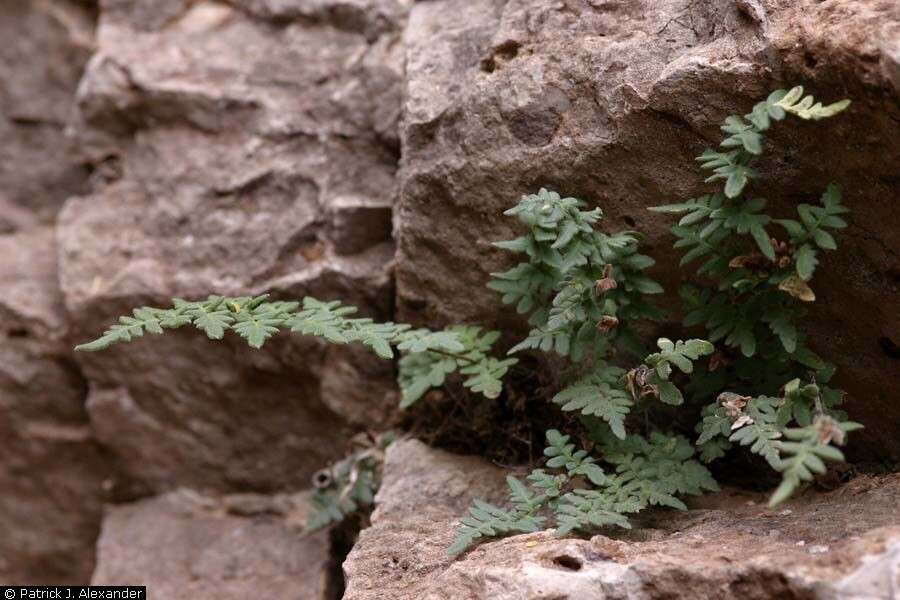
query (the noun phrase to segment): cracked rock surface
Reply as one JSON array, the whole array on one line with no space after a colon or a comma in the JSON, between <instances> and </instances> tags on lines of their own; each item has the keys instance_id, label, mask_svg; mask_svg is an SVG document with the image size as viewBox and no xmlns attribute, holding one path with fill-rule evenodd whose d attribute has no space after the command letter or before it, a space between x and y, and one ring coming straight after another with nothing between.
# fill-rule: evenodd
<instances>
[{"instance_id":1,"label":"cracked rock surface","mask_svg":"<svg viewBox=\"0 0 900 600\"><path fill-rule=\"evenodd\" d=\"M504 471L477 458L457 456L429 448L415 439L395 443L387 452L384 483L378 494L371 528L364 530L344 565L347 582L346 600L478 600L650 600L673 598L746 600L776 598L862 600L891 599L900 594L900 519L895 500L900 490L900 476L872 477L862 476L829 493L803 496L775 511L765 508L765 496L728 490L701 500L686 511L651 511L634 519L635 529L617 538L598 535L588 539L557 539L551 531L517 536L481 544L455 560L446 555L457 522L474 496L500 503L505 492Z\"/></svg>"}]
</instances>

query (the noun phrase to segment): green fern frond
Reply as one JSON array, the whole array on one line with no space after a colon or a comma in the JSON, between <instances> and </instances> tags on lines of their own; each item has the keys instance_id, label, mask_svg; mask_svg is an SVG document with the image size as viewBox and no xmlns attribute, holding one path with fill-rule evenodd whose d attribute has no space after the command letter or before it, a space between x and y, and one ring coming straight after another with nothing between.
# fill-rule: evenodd
<instances>
[{"instance_id":1,"label":"green fern frond","mask_svg":"<svg viewBox=\"0 0 900 600\"><path fill-rule=\"evenodd\" d=\"M738 443L742 446L750 446L750 451L763 457L773 468L777 468L780 463L780 459L782 431L777 424L777 409L781 399L761 396L750 400L747 407L747 414L749 418L744 425L736 429L731 435L729 440Z\"/></svg>"},{"instance_id":2,"label":"green fern frond","mask_svg":"<svg viewBox=\"0 0 900 600\"><path fill-rule=\"evenodd\" d=\"M407 408L423 397L428 390L443 386L448 376L456 371L465 376L463 386L490 399L498 397L502 390L502 379L517 360L513 358L497 359L488 354L499 337L499 332L493 331L482 332L481 327L469 326L456 326L441 332L429 332L425 330L414 330L401 333L398 348L409 352L398 362L398 383L401 389L401 408Z\"/></svg>"},{"instance_id":3,"label":"green fern frond","mask_svg":"<svg viewBox=\"0 0 900 600\"><path fill-rule=\"evenodd\" d=\"M574 530L590 531L610 526L615 526L629 530L631 526L626 516L611 509L608 496L596 490L576 490L563 496L555 512L558 526L555 533L559 536L566 536Z\"/></svg>"},{"instance_id":4,"label":"green fern frond","mask_svg":"<svg viewBox=\"0 0 900 600\"><path fill-rule=\"evenodd\" d=\"M579 411L582 415L598 417L607 423L614 434L623 440L626 436L624 421L634 403L623 385L624 370L601 363L594 372L562 390L554 396L553 402L560 405L563 411Z\"/></svg>"},{"instance_id":5,"label":"green fern frond","mask_svg":"<svg viewBox=\"0 0 900 600\"><path fill-rule=\"evenodd\" d=\"M823 474L827 469L824 461L844 462L843 452L828 443L839 438L838 442L842 442L844 434L863 427L859 424L852 422L839 423L827 417L821 417L815 424L802 428L786 429L784 433L788 441L782 442L781 447L786 458L780 461L776 468L782 473L782 481L769 500L769 506L774 507L784 502L798 489L802 482L812 481L814 474Z\"/></svg>"},{"instance_id":6,"label":"green fern frond","mask_svg":"<svg viewBox=\"0 0 900 600\"><path fill-rule=\"evenodd\" d=\"M455 542L446 551L451 555L458 555L482 537L491 537L515 532L524 533L540 531L542 519L538 517L523 515L516 511L505 511L493 505L476 499L473 506L469 510L469 515L461 519Z\"/></svg>"},{"instance_id":7,"label":"green fern frond","mask_svg":"<svg viewBox=\"0 0 900 600\"><path fill-rule=\"evenodd\" d=\"M502 379L512 365L518 363L517 359L498 359L491 357L487 357L475 363L462 367L460 373L468 376L463 383L464 386L490 399L497 398L502 390Z\"/></svg>"},{"instance_id":8,"label":"green fern frond","mask_svg":"<svg viewBox=\"0 0 900 600\"><path fill-rule=\"evenodd\" d=\"M633 232L609 234L593 230L603 214L599 209L585 212L583 202L574 198L562 198L559 194L542 189L537 194L524 196L516 206L504 213L518 218L529 230L524 236L494 245L509 251L527 255L527 260L507 271L493 274L489 287L501 293L503 303L516 304L518 312L530 314L529 322L533 327L526 339L513 347L510 353L530 349L556 353L579 361L591 354L602 356L608 353L620 332L616 326L620 319L659 319L660 311L642 299L643 296L661 293L662 287L643 273L655 261L637 251L639 236Z\"/></svg>"}]
</instances>

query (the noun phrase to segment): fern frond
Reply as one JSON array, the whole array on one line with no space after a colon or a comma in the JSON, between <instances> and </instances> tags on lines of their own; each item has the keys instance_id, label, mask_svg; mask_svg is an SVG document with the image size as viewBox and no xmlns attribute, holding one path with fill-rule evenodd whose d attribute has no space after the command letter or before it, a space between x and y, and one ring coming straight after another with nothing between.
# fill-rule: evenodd
<instances>
[{"instance_id":1,"label":"fern frond","mask_svg":"<svg viewBox=\"0 0 900 600\"><path fill-rule=\"evenodd\" d=\"M511 367L518 362L515 358L498 359L488 355L500 332L492 331L483 332L479 326L456 326L441 332L431 332L426 329L400 332L398 348L409 352L398 362L398 383L401 389L401 408L407 408L416 402L430 389L443 386L447 376L457 371L465 376L463 383L465 387L490 399L498 397L502 390L502 379Z\"/></svg>"},{"instance_id":2,"label":"fern frond","mask_svg":"<svg viewBox=\"0 0 900 600\"><path fill-rule=\"evenodd\" d=\"M380 485L384 451L396 438L392 432L388 432L367 440L365 446L329 467L318 472L313 478L313 484L316 489L311 498L305 531L309 532L318 530L342 521L348 516L371 507L374 503L374 495Z\"/></svg>"},{"instance_id":3,"label":"fern frond","mask_svg":"<svg viewBox=\"0 0 900 600\"><path fill-rule=\"evenodd\" d=\"M750 446L750 451L763 457L772 467L777 469L780 462L780 457L782 432L777 423L777 409L780 399L762 396L750 400L747 407L747 414L749 418L731 434L729 440L738 443L742 446Z\"/></svg>"},{"instance_id":4,"label":"fern frond","mask_svg":"<svg viewBox=\"0 0 900 600\"><path fill-rule=\"evenodd\" d=\"M852 103L848 98L825 106L815 100L812 95L804 95L804 90L802 86L797 86L786 92L780 91L774 92L770 98L778 98L773 105L781 108L785 111L806 120L818 120L834 116L847 108Z\"/></svg>"},{"instance_id":5,"label":"fern frond","mask_svg":"<svg viewBox=\"0 0 900 600\"><path fill-rule=\"evenodd\" d=\"M828 444L838 434L842 441L844 434L862 427L860 424L852 422L839 423L827 417L823 417L811 426L784 430L785 436L789 441L781 442L782 450L786 457L776 467L782 474L782 482L770 497L769 506L774 507L784 502L798 489L802 482L812 481L814 474L824 474L827 468L824 461L842 462L845 458L840 450Z\"/></svg>"},{"instance_id":6,"label":"fern frond","mask_svg":"<svg viewBox=\"0 0 900 600\"><path fill-rule=\"evenodd\" d=\"M639 236L633 232L609 234L593 230L603 214L599 210L585 211L583 202L574 198L562 198L559 194L542 189L538 194L523 196L519 203L503 214L517 217L529 230L523 237L495 244L507 251L527 254L527 260L507 271L493 274L489 287L501 293L503 303L516 304L519 313L530 313L529 322L533 327L528 337L510 349L512 353L527 349L551 351L578 361L592 353L596 356L606 356L619 333L616 327L619 319L660 318L659 310L642 300L642 296L661 293L662 287L642 272L654 264L653 259L637 252Z\"/></svg>"},{"instance_id":7,"label":"fern frond","mask_svg":"<svg viewBox=\"0 0 900 600\"><path fill-rule=\"evenodd\" d=\"M517 359L498 359L491 357L487 357L475 363L462 367L460 373L468 376L463 383L464 386L490 399L497 398L502 390L502 379L510 367L518 362Z\"/></svg>"},{"instance_id":8,"label":"fern frond","mask_svg":"<svg viewBox=\"0 0 900 600\"><path fill-rule=\"evenodd\" d=\"M579 411L582 415L598 417L607 423L614 434L621 439L625 438L624 420L633 405L633 401L623 385L624 369L601 364L596 371L562 390L554 396L553 402L560 405L563 411Z\"/></svg>"},{"instance_id":9,"label":"fern frond","mask_svg":"<svg viewBox=\"0 0 900 600\"><path fill-rule=\"evenodd\" d=\"M460 554L480 538L485 537L491 537L515 532L522 533L536 532L540 530L543 519L539 517L523 515L516 511L505 511L493 505L476 499L473 506L469 510L469 515L461 519L456 538L447 551L451 556Z\"/></svg>"},{"instance_id":10,"label":"fern frond","mask_svg":"<svg viewBox=\"0 0 900 600\"><path fill-rule=\"evenodd\" d=\"M588 531L609 526L615 526L629 530L631 526L626 516L612 509L609 497L602 492L595 490L576 490L563 496L555 511L557 522L556 536L564 536L575 530L581 530Z\"/></svg>"}]
</instances>

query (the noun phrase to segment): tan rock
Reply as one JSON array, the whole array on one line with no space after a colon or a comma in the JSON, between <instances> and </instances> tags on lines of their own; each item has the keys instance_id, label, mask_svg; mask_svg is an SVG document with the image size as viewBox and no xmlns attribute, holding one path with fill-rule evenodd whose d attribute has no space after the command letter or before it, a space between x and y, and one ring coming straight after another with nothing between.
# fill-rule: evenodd
<instances>
[{"instance_id":1,"label":"tan rock","mask_svg":"<svg viewBox=\"0 0 900 600\"><path fill-rule=\"evenodd\" d=\"M86 187L89 171L79 150L67 134L67 128L75 110L74 93L93 47L94 9L90 3L61 0L3 0L0 4L0 37L4 42L0 47L0 79L3 83L0 93L0 152L0 232L20 230L37 223L51 223L66 197L83 191Z\"/></svg>"},{"instance_id":2,"label":"tan rock","mask_svg":"<svg viewBox=\"0 0 900 600\"><path fill-rule=\"evenodd\" d=\"M254 597L276 600L324 600L328 599L330 561L328 537L326 532L304 537L300 529L305 509L304 496L212 497L181 489L165 495L107 509L98 546L97 567L92 579L92 585L147 585L148 598L155 600L184 600L200 598L244 599Z\"/></svg>"},{"instance_id":3,"label":"tan rock","mask_svg":"<svg viewBox=\"0 0 900 600\"><path fill-rule=\"evenodd\" d=\"M103 484L109 473L105 458L93 437L84 406L86 386L63 341L66 328L61 296L57 282L53 232L45 227L0 238L0 347L0 522L0 582L19 584L58 584L88 581L94 562L93 546L100 524Z\"/></svg>"},{"instance_id":4,"label":"tan rock","mask_svg":"<svg viewBox=\"0 0 900 600\"><path fill-rule=\"evenodd\" d=\"M831 493L804 495L778 511L767 510L762 495L728 491L701 499L689 511L651 511L633 520L634 530L616 539L599 535L589 539L558 539L550 532L520 535L479 545L455 561L445 554L458 520L473 495L496 503L503 490L502 471L484 462L431 449L416 441L403 441L388 449L384 480L370 528L365 530L343 566L348 580L345 600L466 599L648 600L665 598L708 599L786 598L861 599L894 598L899 590L900 517L892 500L900 490L900 476L860 477Z\"/></svg>"},{"instance_id":5,"label":"tan rock","mask_svg":"<svg viewBox=\"0 0 900 600\"><path fill-rule=\"evenodd\" d=\"M237 295L271 292L280 299L299 299L306 295L358 305L365 315L387 320L392 313L391 220L402 68L397 38L406 10L400 2L273 2L231 3L129 0L103 6L98 31L98 48L77 91L82 120L81 140L105 166L91 194L70 199L59 218L60 280L76 339L96 337L117 316L140 304L168 304L173 296L197 299L211 293ZM178 332L78 359L92 387L88 407L103 443L122 459L126 479L157 492L180 485L261 491L305 487L312 472L341 455L348 426L383 422L394 403L392 365L358 348L335 348L297 336L282 336L258 353L237 340L213 344L197 332Z\"/></svg>"}]
</instances>

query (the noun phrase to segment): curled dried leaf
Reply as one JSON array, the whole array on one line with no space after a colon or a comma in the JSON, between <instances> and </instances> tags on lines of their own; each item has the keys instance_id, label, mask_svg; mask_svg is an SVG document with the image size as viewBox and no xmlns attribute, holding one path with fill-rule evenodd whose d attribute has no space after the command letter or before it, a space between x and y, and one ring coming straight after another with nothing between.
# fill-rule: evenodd
<instances>
[{"instance_id":1,"label":"curled dried leaf","mask_svg":"<svg viewBox=\"0 0 900 600\"><path fill-rule=\"evenodd\" d=\"M595 283L595 291L598 297L603 295L609 291L618 288L617 283L612 276L612 264L607 264L604 269L603 277Z\"/></svg>"},{"instance_id":2,"label":"curled dried leaf","mask_svg":"<svg viewBox=\"0 0 900 600\"><path fill-rule=\"evenodd\" d=\"M811 302L815 301L816 297L813 291L806 282L796 275L791 275L782 281L779 285L780 290L804 302Z\"/></svg>"},{"instance_id":3,"label":"curled dried leaf","mask_svg":"<svg viewBox=\"0 0 900 600\"><path fill-rule=\"evenodd\" d=\"M618 318L608 315L604 315L597 324L596 329L599 333L604 334L609 332L613 330L618 326L619 322Z\"/></svg>"},{"instance_id":4,"label":"curled dried leaf","mask_svg":"<svg viewBox=\"0 0 900 600\"><path fill-rule=\"evenodd\" d=\"M626 385L628 390L632 397L636 401L645 396L659 396L659 391L658 387L650 382L652 371L648 366L642 364L626 373Z\"/></svg>"},{"instance_id":5,"label":"curled dried leaf","mask_svg":"<svg viewBox=\"0 0 900 600\"><path fill-rule=\"evenodd\" d=\"M333 483L334 479L330 468L323 468L313 474L312 483L316 489L327 489Z\"/></svg>"},{"instance_id":6,"label":"curled dried leaf","mask_svg":"<svg viewBox=\"0 0 900 600\"><path fill-rule=\"evenodd\" d=\"M739 429L745 425L752 424L755 422L749 415L741 415L738 419L733 422L731 429L733 431Z\"/></svg>"},{"instance_id":7,"label":"curled dried leaf","mask_svg":"<svg viewBox=\"0 0 900 600\"><path fill-rule=\"evenodd\" d=\"M819 443L826 445L833 442L838 445L844 445L846 438L846 434L835 419L827 415L821 414L814 417L813 426L818 432L818 439Z\"/></svg>"},{"instance_id":8,"label":"curled dried leaf","mask_svg":"<svg viewBox=\"0 0 900 600\"><path fill-rule=\"evenodd\" d=\"M731 392L721 392L716 401L724 407L727 415L734 420L745 416L743 411L747 404L751 400L751 396L745 396Z\"/></svg>"},{"instance_id":9,"label":"curled dried leaf","mask_svg":"<svg viewBox=\"0 0 900 600\"><path fill-rule=\"evenodd\" d=\"M765 267L769 261L761 253L755 252L754 253L736 256L730 260L728 267L735 269L742 268L750 270L757 270Z\"/></svg>"}]
</instances>

